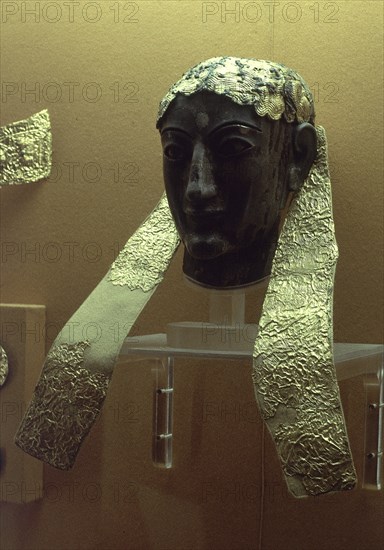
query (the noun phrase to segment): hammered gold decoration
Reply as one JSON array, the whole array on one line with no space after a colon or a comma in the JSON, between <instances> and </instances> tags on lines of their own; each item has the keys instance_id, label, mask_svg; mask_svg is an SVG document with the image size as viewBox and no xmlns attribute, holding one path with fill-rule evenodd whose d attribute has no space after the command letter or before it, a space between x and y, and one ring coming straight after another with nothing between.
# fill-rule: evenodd
<instances>
[{"instance_id":1,"label":"hammered gold decoration","mask_svg":"<svg viewBox=\"0 0 384 550\"><path fill-rule=\"evenodd\" d=\"M155 209L129 240L108 273L63 328L53 345L47 357L31 403L19 428L15 441L24 451L60 469L72 468L82 442L89 431L101 409L117 357L122 344L141 311L156 289L179 243L179 238L173 224L165 194ZM156 241L156 247L148 246Z\"/></svg>"},{"instance_id":2,"label":"hammered gold decoration","mask_svg":"<svg viewBox=\"0 0 384 550\"><path fill-rule=\"evenodd\" d=\"M84 368L84 352L91 344L85 341L74 344L63 344L52 348L47 356L42 374L30 405L19 429L16 443L29 453L39 459L50 463L61 469L67 469L72 465L84 435L88 433L96 418L106 395L110 377L101 372L92 372Z\"/></svg>"},{"instance_id":3,"label":"hammered gold decoration","mask_svg":"<svg viewBox=\"0 0 384 550\"><path fill-rule=\"evenodd\" d=\"M161 282L163 274L167 267L179 240L169 208L165 194L156 210L144 222L127 243L113 264L108 277L113 284L126 285L132 290L140 288L144 291L148 291Z\"/></svg>"},{"instance_id":4,"label":"hammered gold decoration","mask_svg":"<svg viewBox=\"0 0 384 550\"><path fill-rule=\"evenodd\" d=\"M353 489L356 479L347 436L333 361L332 342L332 301L335 266L338 254L332 216L331 191L327 160L327 148L324 128L317 126L318 147L317 158L302 189L292 204L279 239L255 345L253 377L256 397L262 414L275 441L289 489L296 496L315 495L331 491Z\"/></svg>"},{"instance_id":5,"label":"hammered gold decoration","mask_svg":"<svg viewBox=\"0 0 384 550\"><path fill-rule=\"evenodd\" d=\"M51 171L52 153L52 139L49 115L47 109L33 115L27 119L16 122L0 128L0 185L22 184L36 181L48 177Z\"/></svg>"},{"instance_id":6,"label":"hammered gold decoration","mask_svg":"<svg viewBox=\"0 0 384 550\"><path fill-rule=\"evenodd\" d=\"M262 60L238 58L229 56L212 58L198 64L186 72L179 81L174 84L161 101L158 113L158 120L162 117L171 102L175 98L177 93L189 95L202 90L210 91L220 95L224 95L236 103L243 105L254 105L256 112L259 116L267 116L273 120L278 120L283 116L289 122L314 121L314 106L311 92L302 78L294 71L278 63Z\"/></svg>"}]
</instances>

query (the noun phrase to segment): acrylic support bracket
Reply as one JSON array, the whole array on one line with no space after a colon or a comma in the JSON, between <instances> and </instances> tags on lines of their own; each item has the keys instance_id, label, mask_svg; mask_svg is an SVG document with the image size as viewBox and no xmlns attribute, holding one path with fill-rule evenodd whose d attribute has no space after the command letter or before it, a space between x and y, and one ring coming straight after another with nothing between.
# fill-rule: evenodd
<instances>
[{"instance_id":1,"label":"acrylic support bracket","mask_svg":"<svg viewBox=\"0 0 384 550\"><path fill-rule=\"evenodd\" d=\"M381 476L383 461L383 443L382 439L383 429L383 412L384 408L383 381L384 376L383 367L383 363L380 364L376 374L372 373L365 375L364 383L366 398L365 439L365 459L364 478L363 485L368 488L381 488Z\"/></svg>"},{"instance_id":2,"label":"acrylic support bracket","mask_svg":"<svg viewBox=\"0 0 384 550\"><path fill-rule=\"evenodd\" d=\"M144 359L153 361L154 384L153 395L153 436L152 456L154 465L165 468L171 468L173 463L172 451L174 434L173 429L174 363L177 358L216 359L228 360L245 359L252 361L253 342L258 326L244 323L244 296L239 290L228 294L212 294L210 298L210 322L190 323L172 323L167 326L167 334L154 334L125 339L119 358L119 363L125 363ZM384 345L338 343L334 345L334 358L338 382L363 375L365 398L365 432L363 446L364 457L363 465L362 488L372 490L380 490L382 485L382 441L383 425Z\"/></svg>"},{"instance_id":3,"label":"acrylic support bracket","mask_svg":"<svg viewBox=\"0 0 384 550\"><path fill-rule=\"evenodd\" d=\"M173 365L174 361L173 357L169 355L158 359L155 363L153 370L154 374L154 391L153 420L153 434L152 457L155 464L168 468L172 467L173 431Z\"/></svg>"},{"instance_id":4,"label":"acrylic support bracket","mask_svg":"<svg viewBox=\"0 0 384 550\"><path fill-rule=\"evenodd\" d=\"M383 426L384 376L384 345L360 344L334 344L337 380L339 381L362 375L365 398L364 438L363 445L363 471L362 488L381 491L382 485Z\"/></svg>"}]
</instances>

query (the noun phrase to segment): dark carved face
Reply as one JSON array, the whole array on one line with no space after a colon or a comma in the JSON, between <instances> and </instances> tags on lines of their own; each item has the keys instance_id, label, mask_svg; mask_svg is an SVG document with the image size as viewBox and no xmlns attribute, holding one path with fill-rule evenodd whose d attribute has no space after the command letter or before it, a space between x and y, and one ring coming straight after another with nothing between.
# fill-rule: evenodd
<instances>
[{"instance_id":1,"label":"dark carved face","mask_svg":"<svg viewBox=\"0 0 384 550\"><path fill-rule=\"evenodd\" d=\"M280 210L284 206L287 195L286 175L290 152L290 126L284 121L273 121L257 115L253 106L238 105L225 96L204 91L188 96L179 95L171 104L162 119L160 128L163 151L163 165L165 186L170 208L180 235L190 256L200 260L207 260L236 251L263 247L278 224Z\"/></svg>"}]
</instances>

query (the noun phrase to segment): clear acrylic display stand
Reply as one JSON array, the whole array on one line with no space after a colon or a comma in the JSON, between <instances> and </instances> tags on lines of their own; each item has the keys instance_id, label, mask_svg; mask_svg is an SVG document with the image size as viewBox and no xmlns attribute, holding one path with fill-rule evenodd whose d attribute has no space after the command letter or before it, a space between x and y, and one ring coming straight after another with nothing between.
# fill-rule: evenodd
<instances>
[{"instance_id":1,"label":"clear acrylic display stand","mask_svg":"<svg viewBox=\"0 0 384 550\"><path fill-rule=\"evenodd\" d=\"M166 334L155 334L125 338L119 357L119 363L151 359L154 368L153 421L153 445L152 450L153 462L159 467L172 468L173 426L173 399L174 387L173 378L174 360L179 357L214 359L221 359L225 362L236 359L246 359L252 362L253 345L257 332L257 325L245 323L245 296L248 288L228 291L201 290L209 295L209 322L186 322L172 323L168 325ZM365 409L364 464L363 488L381 490L383 405L384 397L383 387L384 345L344 343L335 343L334 348L334 358L338 381L364 375Z\"/></svg>"}]
</instances>

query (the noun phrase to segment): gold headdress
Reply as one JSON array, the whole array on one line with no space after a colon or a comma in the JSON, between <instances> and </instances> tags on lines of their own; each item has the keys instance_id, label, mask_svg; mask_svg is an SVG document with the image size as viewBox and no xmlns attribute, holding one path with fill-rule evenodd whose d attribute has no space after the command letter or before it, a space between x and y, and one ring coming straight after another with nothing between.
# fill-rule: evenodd
<instances>
[{"instance_id":1,"label":"gold headdress","mask_svg":"<svg viewBox=\"0 0 384 550\"><path fill-rule=\"evenodd\" d=\"M317 157L303 186L293 201L280 235L254 350L253 377L257 402L276 444L289 489L297 497L353 488L356 478L346 433L333 361L332 344L332 314L333 284L337 252L333 222L325 130L317 125ZM97 343L63 340L63 331L49 353L35 395L18 432L16 441L25 451L58 467L67 469L73 464L80 445L99 412L123 338L116 343L107 327L110 318L114 317L129 329L161 280L179 241L166 199L164 195L158 206L131 238L106 276L68 323L86 323L90 317L105 328ZM177 93L190 95L203 89L226 96L238 104L254 106L257 114L275 120L284 117L288 123L314 122L314 109L312 95L302 78L289 68L273 62L229 57L216 57L203 62L190 69L169 91L159 105L158 123Z\"/></svg>"}]
</instances>

